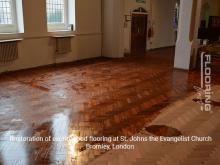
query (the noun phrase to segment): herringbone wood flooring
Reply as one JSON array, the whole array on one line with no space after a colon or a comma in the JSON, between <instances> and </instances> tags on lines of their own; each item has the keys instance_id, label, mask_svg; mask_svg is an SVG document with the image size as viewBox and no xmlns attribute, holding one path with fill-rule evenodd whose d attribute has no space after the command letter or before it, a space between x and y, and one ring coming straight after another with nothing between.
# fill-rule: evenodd
<instances>
[{"instance_id":1,"label":"herringbone wood flooring","mask_svg":"<svg viewBox=\"0 0 220 165\"><path fill-rule=\"evenodd\" d=\"M87 163L105 152L101 150L98 151L86 150L84 144L77 144L77 147L68 145L61 142L45 142L13 143L8 141L9 137L22 136L40 136L45 137L50 136L54 137L65 136L72 134L79 136L119 136L123 135L128 137L140 131L146 124L151 122L158 114L163 113L162 110L166 106L191 94L194 85L199 85L200 79L199 71L192 71L190 72L173 69L173 49L166 49L149 52L143 57L128 57L121 59L113 59L99 58L55 66L44 67L0 75L0 135L1 139L0 144L0 162L7 164L56 164ZM213 83L220 84L219 74L217 72L213 74ZM76 150L73 154L71 150Z\"/></svg>"}]
</instances>

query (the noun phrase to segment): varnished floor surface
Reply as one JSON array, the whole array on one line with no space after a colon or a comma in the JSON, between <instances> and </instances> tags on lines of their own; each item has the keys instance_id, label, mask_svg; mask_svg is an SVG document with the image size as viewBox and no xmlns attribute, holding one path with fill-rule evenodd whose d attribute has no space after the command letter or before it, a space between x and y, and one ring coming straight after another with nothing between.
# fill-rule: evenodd
<instances>
[{"instance_id":1,"label":"varnished floor surface","mask_svg":"<svg viewBox=\"0 0 220 165\"><path fill-rule=\"evenodd\" d=\"M10 142L9 139L15 137L31 137L35 136L48 137L64 137L73 135L78 137L89 136L130 136L135 134L141 130L146 124L151 122L159 113L163 113L162 109L170 104L191 94L194 85L199 86L200 80L200 75L199 71L185 71L173 69L173 49L165 49L148 52L145 57L128 57L121 59L112 59L100 58L77 62L70 64L33 69L5 74L0 75L0 164L18 165L33 164L85 164L104 153L106 151L100 151L86 150L84 144L67 144L64 142ZM218 66L213 70L212 77L213 84L220 84L219 70Z\"/></svg>"}]
</instances>

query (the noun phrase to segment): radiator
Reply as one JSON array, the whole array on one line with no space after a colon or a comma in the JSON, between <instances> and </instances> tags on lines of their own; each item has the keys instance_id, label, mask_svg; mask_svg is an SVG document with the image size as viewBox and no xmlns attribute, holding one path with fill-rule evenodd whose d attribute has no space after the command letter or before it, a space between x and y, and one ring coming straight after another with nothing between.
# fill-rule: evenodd
<instances>
[{"instance_id":1,"label":"radiator","mask_svg":"<svg viewBox=\"0 0 220 165\"><path fill-rule=\"evenodd\" d=\"M56 37L56 53L59 54L64 54L70 52L71 52L71 37Z\"/></svg>"},{"instance_id":2,"label":"radiator","mask_svg":"<svg viewBox=\"0 0 220 165\"><path fill-rule=\"evenodd\" d=\"M13 61L17 59L18 57L18 44L17 42L19 41L4 41L0 42L0 63L5 63Z\"/></svg>"}]
</instances>

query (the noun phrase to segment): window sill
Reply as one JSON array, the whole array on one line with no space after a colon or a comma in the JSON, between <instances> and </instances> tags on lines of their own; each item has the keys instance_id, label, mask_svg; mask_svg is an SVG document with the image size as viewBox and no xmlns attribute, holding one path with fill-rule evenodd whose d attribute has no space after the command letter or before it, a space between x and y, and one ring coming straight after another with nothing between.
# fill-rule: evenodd
<instances>
[{"instance_id":1,"label":"window sill","mask_svg":"<svg viewBox=\"0 0 220 165\"><path fill-rule=\"evenodd\" d=\"M50 37L55 38L71 38L76 36L74 35L53 35Z\"/></svg>"},{"instance_id":2,"label":"window sill","mask_svg":"<svg viewBox=\"0 0 220 165\"><path fill-rule=\"evenodd\" d=\"M23 33L0 33L0 40L14 40L16 39L21 40L19 39L23 40Z\"/></svg>"},{"instance_id":3,"label":"window sill","mask_svg":"<svg viewBox=\"0 0 220 165\"><path fill-rule=\"evenodd\" d=\"M23 38L18 38L20 39L8 39L0 40L0 43L9 42L18 42L23 40Z\"/></svg>"},{"instance_id":4,"label":"window sill","mask_svg":"<svg viewBox=\"0 0 220 165\"><path fill-rule=\"evenodd\" d=\"M62 35L60 36L67 35L74 35L74 31L68 30L61 30L57 31L51 31L47 32L51 35L49 36L53 36Z\"/></svg>"},{"instance_id":5,"label":"window sill","mask_svg":"<svg viewBox=\"0 0 220 165\"><path fill-rule=\"evenodd\" d=\"M61 32L72 32L72 30L64 29L62 30L49 30L48 32L54 33Z\"/></svg>"}]
</instances>

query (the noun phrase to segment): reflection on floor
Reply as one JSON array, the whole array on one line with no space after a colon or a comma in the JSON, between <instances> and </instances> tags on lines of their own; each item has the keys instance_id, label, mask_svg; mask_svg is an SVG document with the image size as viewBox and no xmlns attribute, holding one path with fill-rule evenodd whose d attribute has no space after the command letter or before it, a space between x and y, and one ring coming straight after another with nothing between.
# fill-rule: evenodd
<instances>
[{"instance_id":1,"label":"reflection on floor","mask_svg":"<svg viewBox=\"0 0 220 165\"><path fill-rule=\"evenodd\" d=\"M193 85L199 85L199 80L200 76L198 71L189 72L173 69L173 49L166 49L149 52L145 57L127 57L123 59L109 59L101 58L52 67L46 67L22 71L0 75L0 162L7 164L70 164L76 163L81 164L87 163L92 160L105 153L105 150L86 150L84 143L79 143L73 140L67 143L61 141L57 142L45 141L35 141L27 143L23 142L11 142L8 140L17 137L31 137L35 136L46 137L50 136L54 138L59 137L76 136L80 137L89 136L130 136L139 132L143 127L147 125L161 113L163 109L175 101L180 100L190 95L193 90ZM220 84L218 73L213 73L213 84Z\"/></svg>"},{"instance_id":2,"label":"reflection on floor","mask_svg":"<svg viewBox=\"0 0 220 165\"><path fill-rule=\"evenodd\" d=\"M219 156L220 152L220 110L219 106L213 106L212 109L213 113L207 112L203 112L199 109L201 105L192 101L197 95L192 95L165 108L161 114L152 122L153 128L149 130L144 129L134 136L142 137L143 138L153 136L153 135L166 136L162 138L157 136L160 140L156 141L148 141L144 142L132 141L124 142L128 145L135 145L134 150L127 150L126 152L123 150L112 150L96 159L89 164L94 165L101 165L105 164L112 165L143 165L147 164L154 165L220 165L220 160ZM214 93L212 99L217 101L220 100L220 86L213 86ZM176 130L182 130L182 135L176 134L175 135ZM174 136L170 137L172 131ZM154 129L154 131L150 130Z\"/></svg>"}]
</instances>

